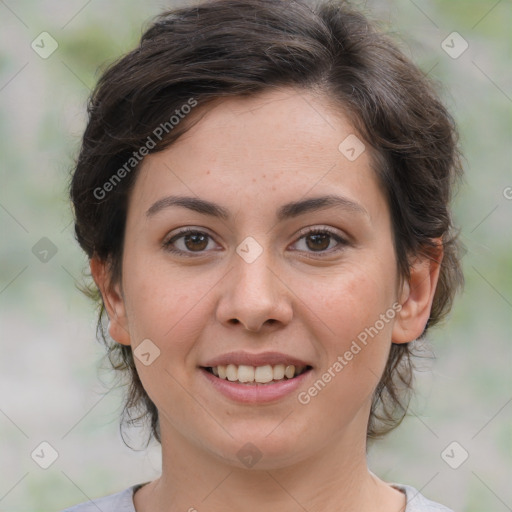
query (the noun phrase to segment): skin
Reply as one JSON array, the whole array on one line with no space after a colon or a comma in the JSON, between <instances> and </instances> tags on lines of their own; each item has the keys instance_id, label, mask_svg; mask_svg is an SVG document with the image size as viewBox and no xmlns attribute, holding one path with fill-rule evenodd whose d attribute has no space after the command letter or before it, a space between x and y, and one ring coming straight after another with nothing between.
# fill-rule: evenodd
<instances>
[{"instance_id":1,"label":"skin","mask_svg":"<svg viewBox=\"0 0 512 512\"><path fill-rule=\"evenodd\" d=\"M160 356L147 366L135 358L142 384L159 410L162 441L162 475L133 495L137 512L190 510L217 512L229 510L293 512L300 509L312 512L369 511L398 512L405 509L405 496L369 472L366 461L366 430L372 394L383 372L392 342L401 344L418 338L428 320L442 256L411 260L411 281L400 283L393 243L389 209L372 168L368 149L351 162L338 149L340 142L355 131L347 119L321 96L308 91L281 88L248 98L223 99L205 112L201 120L167 150L145 157L129 200L121 282L111 282L106 265L93 257L90 267L108 308L111 338L134 349L146 338L160 349ZM238 404L207 385L198 366L212 358L234 350L251 352L278 351L306 360L314 368L298 391L307 390L349 347L358 334L378 320L396 302L402 309L306 406L298 402L296 392L272 404ZM367 213L333 207L277 222L276 211L283 203L335 193L359 204ZM156 201L170 195L196 196L217 203L231 212L226 221L173 205L149 216L145 213ZM207 242L176 240L173 247L189 252L190 257L170 253L162 244L187 225L207 233ZM320 249L300 229L328 227L349 243L341 246L333 236ZM237 254L236 247L250 235L264 251L250 264ZM263 456L251 469L245 466L236 454L249 441Z\"/></svg>"}]
</instances>

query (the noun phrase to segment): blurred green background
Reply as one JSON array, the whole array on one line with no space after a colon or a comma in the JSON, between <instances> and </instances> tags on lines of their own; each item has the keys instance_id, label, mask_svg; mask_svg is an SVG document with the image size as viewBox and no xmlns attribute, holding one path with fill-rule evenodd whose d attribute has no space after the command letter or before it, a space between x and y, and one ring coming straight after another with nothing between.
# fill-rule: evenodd
<instances>
[{"instance_id":1,"label":"blurred green background","mask_svg":"<svg viewBox=\"0 0 512 512\"><path fill-rule=\"evenodd\" d=\"M54 511L158 477L160 465L159 446L133 452L123 444L117 428L122 396L120 389L108 392L109 374L98 370L103 351L95 336L95 310L76 288L87 262L74 240L66 186L84 127L86 100L102 65L134 47L150 18L176 2L129 0L12 1L0 1L0 223L1 241L0 268L0 511ZM464 263L467 284L446 324L432 331L428 339L435 359L422 360L410 413L400 428L369 449L370 468L386 481L407 483L457 511L512 510L511 478L512 474L512 248L511 235L512 203L512 77L511 50L512 2L471 0L431 1L392 0L355 2L391 32L409 56L440 83L442 96L459 124L467 178L455 200L455 214L467 252ZM50 443L59 456L48 469L41 469L30 456L43 440ZM447 54L440 45L455 30L470 46L457 59ZM47 31L59 46L49 57L43 59L30 45ZM469 458L455 470L440 455L456 440L455 456L468 452ZM132 446L142 448L144 436L137 430L131 431ZM40 54L52 49L49 38L40 49ZM41 257L40 246L49 251Z\"/></svg>"}]
</instances>

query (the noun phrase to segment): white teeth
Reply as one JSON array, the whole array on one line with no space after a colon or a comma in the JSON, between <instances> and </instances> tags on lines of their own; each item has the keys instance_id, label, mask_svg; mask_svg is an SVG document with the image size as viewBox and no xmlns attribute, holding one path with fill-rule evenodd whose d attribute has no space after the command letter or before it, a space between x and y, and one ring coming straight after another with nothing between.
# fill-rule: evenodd
<instances>
[{"instance_id":1,"label":"white teeth","mask_svg":"<svg viewBox=\"0 0 512 512\"><path fill-rule=\"evenodd\" d=\"M256 368L254 372L254 380L257 382L261 383L265 383L269 382L273 380L273 371L272 366L268 365L264 365L266 366L262 366L256 367Z\"/></svg>"},{"instance_id":2,"label":"white teeth","mask_svg":"<svg viewBox=\"0 0 512 512\"><path fill-rule=\"evenodd\" d=\"M299 366L279 364L275 365L267 365L255 367L247 365L238 365L231 364L227 365L220 365L211 368L213 374L222 379L226 379L232 382L237 381L243 383L252 383L254 382L264 384L285 379L290 379L302 373L305 368L304 366Z\"/></svg>"},{"instance_id":3,"label":"white teeth","mask_svg":"<svg viewBox=\"0 0 512 512\"><path fill-rule=\"evenodd\" d=\"M238 372L237 368L238 367L233 364L229 364L226 368L226 375L228 380L230 381L234 381L238 379Z\"/></svg>"},{"instance_id":4,"label":"white teeth","mask_svg":"<svg viewBox=\"0 0 512 512\"><path fill-rule=\"evenodd\" d=\"M280 380L284 378L285 374L285 366L282 364L278 364L280 365L275 365L273 368L273 374L274 380Z\"/></svg>"},{"instance_id":5,"label":"white teeth","mask_svg":"<svg viewBox=\"0 0 512 512\"><path fill-rule=\"evenodd\" d=\"M255 379L255 370L253 366L240 365L238 368L238 380L241 382L253 382Z\"/></svg>"},{"instance_id":6,"label":"white teeth","mask_svg":"<svg viewBox=\"0 0 512 512\"><path fill-rule=\"evenodd\" d=\"M293 378L295 371L295 366L293 365L288 365L285 370L285 376L288 378Z\"/></svg>"}]
</instances>

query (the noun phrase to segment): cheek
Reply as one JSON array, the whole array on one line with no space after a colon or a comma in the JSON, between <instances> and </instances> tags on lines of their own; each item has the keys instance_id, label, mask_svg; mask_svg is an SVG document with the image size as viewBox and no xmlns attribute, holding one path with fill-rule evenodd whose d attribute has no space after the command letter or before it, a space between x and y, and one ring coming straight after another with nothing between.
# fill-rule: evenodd
<instances>
[{"instance_id":1,"label":"cheek","mask_svg":"<svg viewBox=\"0 0 512 512\"><path fill-rule=\"evenodd\" d=\"M205 271L202 277L193 277L191 273L197 272L197 268L189 271L178 269L167 262L154 258L150 262L134 256L126 261L126 269L133 269L123 281L127 303L127 311L130 334L136 345L142 339L148 338L155 342L159 348L176 354L187 351L188 347L199 334L208 318L206 311L208 300L208 291L212 289L218 280Z\"/></svg>"},{"instance_id":2,"label":"cheek","mask_svg":"<svg viewBox=\"0 0 512 512\"><path fill-rule=\"evenodd\" d=\"M395 298L394 275L390 268L386 271L382 270L379 265L373 267L361 263L341 271L333 272L331 276L321 280L308 280L307 286L303 287L302 295L308 298L306 302L310 308L324 323L332 337L340 342L355 337L366 328L372 326L392 305ZM382 330L387 331L391 325L388 321Z\"/></svg>"},{"instance_id":3,"label":"cheek","mask_svg":"<svg viewBox=\"0 0 512 512\"><path fill-rule=\"evenodd\" d=\"M180 383L185 382L190 371L188 360L196 342L205 328L205 323L209 318L207 308L209 307L206 293L219 279L206 279L194 279L186 272L178 271L167 263L163 265L154 259L149 264L134 256L127 260L126 268L132 270L123 281L125 291L129 329L134 349L136 368L144 388L152 400L163 413L171 407L180 409L183 413L193 406ZM137 345L147 338L156 345L158 356L147 366L142 360L137 358Z\"/></svg>"},{"instance_id":4,"label":"cheek","mask_svg":"<svg viewBox=\"0 0 512 512\"><path fill-rule=\"evenodd\" d=\"M391 307L395 301L395 274L391 265L385 268L375 260L374 266L364 261L354 264L321 283L313 280L305 293L310 299L310 318L314 315L322 320L322 336L317 331L317 337L321 337L324 360L318 376L326 385L319 403L335 403L344 408L357 407L370 396L378 382L385 366L391 344L391 335L395 310ZM319 383L318 390L324 389L323 384ZM312 390L313 395L318 391Z\"/></svg>"}]
</instances>

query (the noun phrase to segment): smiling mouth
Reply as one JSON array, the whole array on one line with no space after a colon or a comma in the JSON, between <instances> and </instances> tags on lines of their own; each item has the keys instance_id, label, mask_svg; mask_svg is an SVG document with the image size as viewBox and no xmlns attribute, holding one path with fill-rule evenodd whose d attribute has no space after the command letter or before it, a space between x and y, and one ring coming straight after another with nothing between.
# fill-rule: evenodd
<instances>
[{"instance_id":1,"label":"smiling mouth","mask_svg":"<svg viewBox=\"0 0 512 512\"><path fill-rule=\"evenodd\" d=\"M229 365L220 365L212 367L200 367L204 370L212 374L217 378L237 383L248 385L256 385L260 384L265 385L291 380L306 372L311 370L312 366L300 366L279 364L275 365L266 365L254 367L255 366L227 364Z\"/></svg>"}]
</instances>

